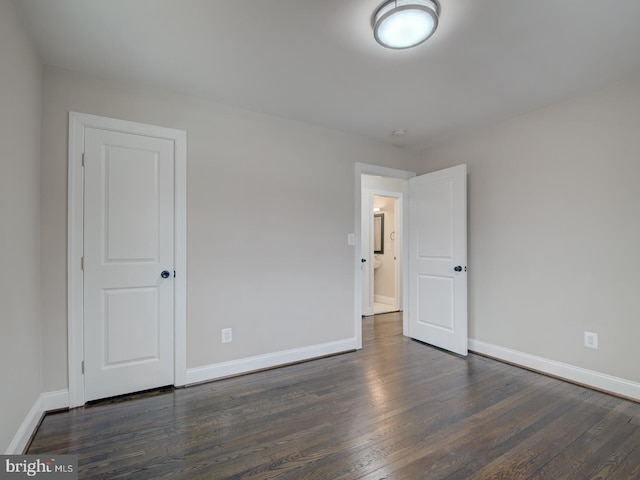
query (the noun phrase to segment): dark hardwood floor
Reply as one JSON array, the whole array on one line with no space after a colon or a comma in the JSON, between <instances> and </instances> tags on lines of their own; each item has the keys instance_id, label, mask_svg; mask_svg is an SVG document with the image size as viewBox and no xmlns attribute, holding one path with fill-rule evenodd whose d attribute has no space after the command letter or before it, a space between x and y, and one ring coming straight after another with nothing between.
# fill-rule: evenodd
<instances>
[{"instance_id":1,"label":"dark hardwood floor","mask_svg":"<svg viewBox=\"0 0 640 480\"><path fill-rule=\"evenodd\" d=\"M94 405L46 416L27 453L79 454L80 478L103 479L241 479L491 479L640 479L640 405L475 355L464 360L401 336L400 314L388 314L364 321L364 350L174 391L168 390Z\"/></svg>"}]
</instances>

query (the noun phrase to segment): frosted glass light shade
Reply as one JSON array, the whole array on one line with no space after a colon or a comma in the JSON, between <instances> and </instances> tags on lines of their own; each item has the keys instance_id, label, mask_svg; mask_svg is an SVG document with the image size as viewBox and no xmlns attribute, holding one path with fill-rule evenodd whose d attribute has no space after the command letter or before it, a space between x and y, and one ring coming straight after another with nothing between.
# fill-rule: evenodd
<instances>
[{"instance_id":1,"label":"frosted glass light shade","mask_svg":"<svg viewBox=\"0 0 640 480\"><path fill-rule=\"evenodd\" d=\"M434 32L437 26L440 7L436 0L387 0L378 7L372 17L372 25L376 41L385 47L395 49L405 49L418 45L428 39Z\"/></svg>"}]
</instances>

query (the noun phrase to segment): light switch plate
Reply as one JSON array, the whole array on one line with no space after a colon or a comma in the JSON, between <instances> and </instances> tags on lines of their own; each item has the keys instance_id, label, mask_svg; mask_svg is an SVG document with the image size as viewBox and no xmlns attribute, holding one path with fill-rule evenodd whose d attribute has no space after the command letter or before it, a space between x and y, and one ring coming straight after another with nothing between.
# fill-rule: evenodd
<instances>
[{"instance_id":1,"label":"light switch plate","mask_svg":"<svg viewBox=\"0 0 640 480\"><path fill-rule=\"evenodd\" d=\"M230 328L225 328L221 330L221 342L224 343L228 343L232 342L232 329Z\"/></svg>"}]
</instances>

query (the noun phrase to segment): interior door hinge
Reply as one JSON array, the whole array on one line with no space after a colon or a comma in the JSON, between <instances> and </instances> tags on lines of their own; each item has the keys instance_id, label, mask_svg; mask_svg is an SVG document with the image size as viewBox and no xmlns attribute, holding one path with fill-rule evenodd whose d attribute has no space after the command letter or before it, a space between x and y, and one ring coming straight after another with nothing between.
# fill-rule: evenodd
<instances>
[{"instance_id":1,"label":"interior door hinge","mask_svg":"<svg viewBox=\"0 0 640 480\"><path fill-rule=\"evenodd\" d=\"M85 372L85 363L83 360L81 363L81 373L84 374Z\"/></svg>"},{"instance_id":2,"label":"interior door hinge","mask_svg":"<svg viewBox=\"0 0 640 480\"><path fill-rule=\"evenodd\" d=\"M84 270L84 258L82 255L81 260L81 270Z\"/></svg>"},{"instance_id":3,"label":"interior door hinge","mask_svg":"<svg viewBox=\"0 0 640 480\"><path fill-rule=\"evenodd\" d=\"M86 166L85 165L85 154L83 151L82 156L82 167Z\"/></svg>"}]
</instances>

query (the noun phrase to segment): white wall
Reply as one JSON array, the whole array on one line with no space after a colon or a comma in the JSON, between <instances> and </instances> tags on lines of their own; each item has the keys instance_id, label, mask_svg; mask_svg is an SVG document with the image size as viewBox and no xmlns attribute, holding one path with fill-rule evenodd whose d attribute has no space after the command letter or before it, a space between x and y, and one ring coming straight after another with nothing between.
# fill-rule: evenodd
<instances>
[{"instance_id":1,"label":"white wall","mask_svg":"<svg viewBox=\"0 0 640 480\"><path fill-rule=\"evenodd\" d=\"M397 178L385 177L380 176L363 174L362 177L362 190L380 190L392 192L402 193L404 188L405 180Z\"/></svg>"},{"instance_id":2,"label":"white wall","mask_svg":"<svg viewBox=\"0 0 640 480\"><path fill-rule=\"evenodd\" d=\"M493 127L451 139L441 146L422 152L422 171L427 172L462 163L468 163L469 225L469 332L472 338L495 345L640 383L636 344L640 336L640 213L640 76L569 101L548 107ZM583 331L599 333L599 350L583 348Z\"/></svg>"},{"instance_id":3,"label":"white wall","mask_svg":"<svg viewBox=\"0 0 640 480\"><path fill-rule=\"evenodd\" d=\"M347 233L354 230L354 161L416 170L420 155L370 140L292 121L233 109L195 98L184 97L46 67L44 78L43 117L43 241L45 246L43 262L43 295L48 314L44 317L44 334L48 339L44 353L45 391L67 388L66 285L59 275L66 269L67 117L69 110L187 130L188 134L188 366L192 368L355 337L354 326L354 248L347 245ZM220 329L233 327L233 343L220 344Z\"/></svg>"},{"instance_id":4,"label":"white wall","mask_svg":"<svg viewBox=\"0 0 640 480\"><path fill-rule=\"evenodd\" d=\"M22 422L38 398L42 388L39 265L40 260L39 209L39 180L41 103L42 72L38 58L27 37L16 9L9 0L0 0L0 144L2 148L0 160L0 263L2 270L0 277L0 382L3 391L0 397L0 453L7 451Z\"/></svg>"}]
</instances>

